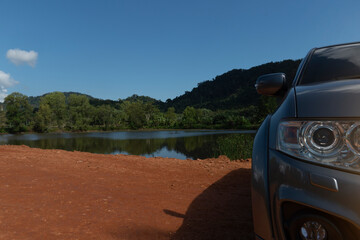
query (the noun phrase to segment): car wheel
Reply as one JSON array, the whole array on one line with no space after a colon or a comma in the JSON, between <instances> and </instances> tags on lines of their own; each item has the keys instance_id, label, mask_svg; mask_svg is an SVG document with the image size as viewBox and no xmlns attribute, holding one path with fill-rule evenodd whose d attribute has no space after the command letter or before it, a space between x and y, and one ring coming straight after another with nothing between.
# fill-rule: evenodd
<instances>
[{"instance_id":1,"label":"car wheel","mask_svg":"<svg viewBox=\"0 0 360 240\"><path fill-rule=\"evenodd\" d=\"M320 215L314 214L300 214L291 219L289 224L288 231L289 236L291 240L343 240L342 235L339 230L333 222L327 218Z\"/></svg>"}]
</instances>

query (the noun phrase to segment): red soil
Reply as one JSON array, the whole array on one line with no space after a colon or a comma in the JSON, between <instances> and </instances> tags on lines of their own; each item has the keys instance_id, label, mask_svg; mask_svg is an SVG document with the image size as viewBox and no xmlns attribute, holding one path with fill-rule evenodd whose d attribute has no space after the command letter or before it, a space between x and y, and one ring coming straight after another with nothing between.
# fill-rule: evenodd
<instances>
[{"instance_id":1,"label":"red soil","mask_svg":"<svg viewBox=\"0 0 360 240\"><path fill-rule=\"evenodd\" d=\"M0 146L0 239L204 239L253 239L250 190L250 161L240 162L231 162L225 157L202 160L185 160L119 155L107 155L57 150L44 150L31 148L24 146Z\"/></svg>"}]
</instances>

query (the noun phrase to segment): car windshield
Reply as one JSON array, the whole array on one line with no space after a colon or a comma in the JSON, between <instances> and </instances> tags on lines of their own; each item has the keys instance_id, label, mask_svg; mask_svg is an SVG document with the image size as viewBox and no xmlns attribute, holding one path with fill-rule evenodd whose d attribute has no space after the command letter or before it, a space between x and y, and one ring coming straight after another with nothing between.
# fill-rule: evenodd
<instances>
[{"instance_id":1,"label":"car windshield","mask_svg":"<svg viewBox=\"0 0 360 240\"><path fill-rule=\"evenodd\" d=\"M310 60L307 65L304 73L299 83L299 85L331 81L343 80L348 79L360 79L360 44L353 44L349 45L344 45L321 48L315 50Z\"/></svg>"}]
</instances>

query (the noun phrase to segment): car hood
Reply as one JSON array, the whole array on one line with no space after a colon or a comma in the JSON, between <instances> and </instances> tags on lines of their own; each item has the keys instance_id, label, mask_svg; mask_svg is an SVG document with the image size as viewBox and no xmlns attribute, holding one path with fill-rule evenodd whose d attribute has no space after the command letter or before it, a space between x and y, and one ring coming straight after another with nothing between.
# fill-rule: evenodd
<instances>
[{"instance_id":1,"label":"car hood","mask_svg":"<svg viewBox=\"0 0 360 240\"><path fill-rule=\"evenodd\" d=\"M295 87L297 106L297 116L301 118L312 117L310 118L319 117L319 118L326 117L360 117L360 79L354 80L342 80L336 81Z\"/></svg>"}]
</instances>

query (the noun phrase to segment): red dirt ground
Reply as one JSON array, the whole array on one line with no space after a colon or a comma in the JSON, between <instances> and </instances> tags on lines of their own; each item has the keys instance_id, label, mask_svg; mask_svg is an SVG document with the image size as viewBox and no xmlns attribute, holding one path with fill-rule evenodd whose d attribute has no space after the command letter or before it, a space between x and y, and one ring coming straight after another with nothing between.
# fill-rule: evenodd
<instances>
[{"instance_id":1,"label":"red dirt ground","mask_svg":"<svg viewBox=\"0 0 360 240\"><path fill-rule=\"evenodd\" d=\"M57 150L44 150L31 148L24 146L0 146L0 239L148 239L253 239L250 188L251 161L239 162L231 162L225 157L197 161L120 155L107 155Z\"/></svg>"}]
</instances>

